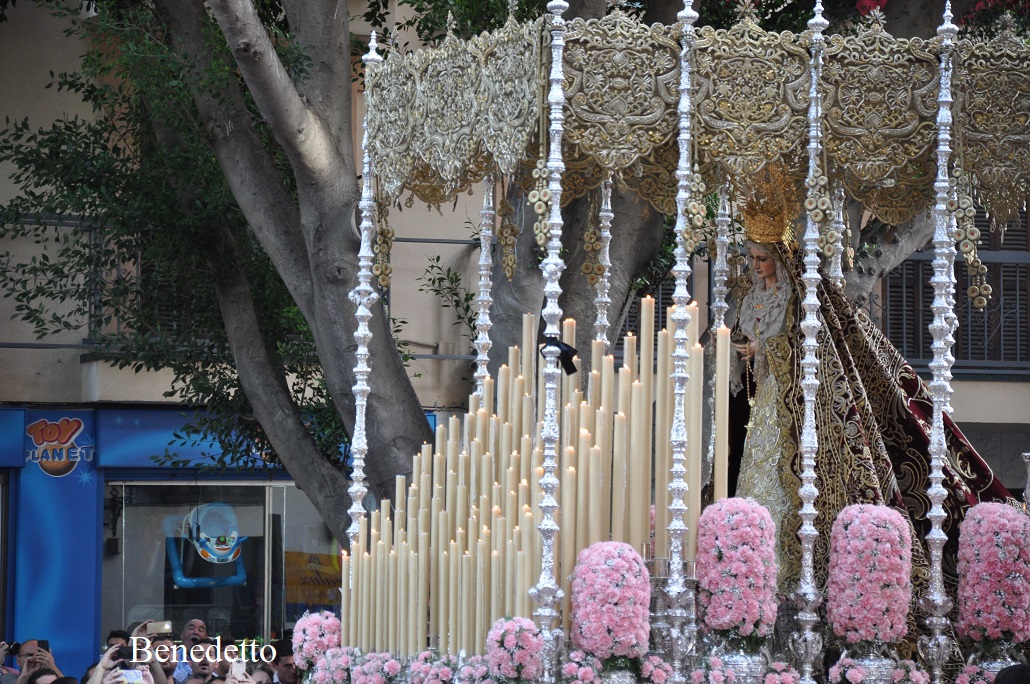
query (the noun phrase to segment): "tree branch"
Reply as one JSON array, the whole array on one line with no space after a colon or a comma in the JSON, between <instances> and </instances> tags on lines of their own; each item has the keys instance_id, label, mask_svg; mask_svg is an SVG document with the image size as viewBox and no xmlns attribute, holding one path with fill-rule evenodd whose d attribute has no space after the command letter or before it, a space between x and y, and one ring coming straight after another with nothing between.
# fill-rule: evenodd
<instances>
[{"instance_id":1,"label":"tree branch","mask_svg":"<svg viewBox=\"0 0 1030 684\"><path fill-rule=\"evenodd\" d=\"M352 110L352 69L348 12L346 3L339 0L283 0L291 32L307 55L313 58L311 70L307 78L296 84L301 96L319 116L338 144L341 152L346 157L352 157L347 153L353 149L352 130L350 125Z\"/></svg>"},{"instance_id":2,"label":"tree branch","mask_svg":"<svg viewBox=\"0 0 1030 684\"><path fill-rule=\"evenodd\" d=\"M347 485L343 472L333 467L318 448L293 400L283 375L272 362L265 347L246 276L240 265L240 258L230 231L224 225L218 227L212 237L209 265L230 348L238 370L241 384L254 410L254 414L282 462L300 489L306 493L337 539L346 540L349 499L345 494Z\"/></svg>"},{"instance_id":3,"label":"tree branch","mask_svg":"<svg viewBox=\"0 0 1030 684\"><path fill-rule=\"evenodd\" d=\"M912 253L924 247L933 236L934 228L930 213L926 212L916 217L910 224L896 227L890 238L877 246L872 256L857 259L854 269L846 274L846 282L845 293L860 306L865 306L868 302L869 295L876 283L885 275L907 259Z\"/></svg>"},{"instance_id":4,"label":"tree branch","mask_svg":"<svg viewBox=\"0 0 1030 684\"><path fill-rule=\"evenodd\" d=\"M250 0L212 0L209 4L260 112L289 158L296 174L299 189L311 184L330 181L332 171L338 168L340 164L338 142L334 145L322 121L309 110L274 49L267 32Z\"/></svg>"},{"instance_id":5,"label":"tree branch","mask_svg":"<svg viewBox=\"0 0 1030 684\"><path fill-rule=\"evenodd\" d=\"M307 316L312 313L312 294L308 256L303 240L295 204L283 186L270 157L263 147L238 88L226 88L217 96L201 84L202 75L193 70L188 76L192 95L205 129L208 143L214 151L235 199L302 312ZM183 52L188 63L207 66L213 62L213 56L204 41L204 26L207 19L202 0L155 0L157 12L170 31L174 47Z\"/></svg>"}]
</instances>

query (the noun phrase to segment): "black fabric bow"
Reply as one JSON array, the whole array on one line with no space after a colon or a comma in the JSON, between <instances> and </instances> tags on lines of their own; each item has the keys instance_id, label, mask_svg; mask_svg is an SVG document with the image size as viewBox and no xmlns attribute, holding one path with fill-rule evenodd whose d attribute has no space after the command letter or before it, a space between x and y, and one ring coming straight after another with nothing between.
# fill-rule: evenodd
<instances>
[{"instance_id":1,"label":"black fabric bow","mask_svg":"<svg viewBox=\"0 0 1030 684\"><path fill-rule=\"evenodd\" d=\"M563 370L566 375L571 375L576 373L577 369L573 359L577 352L575 348L563 342L557 338L548 336L544 338L544 344L541 348L540 352L543 357L543 350L548 347L556 347L559 351L559 355L558 359Z\"/></svg>"}]
</instances>

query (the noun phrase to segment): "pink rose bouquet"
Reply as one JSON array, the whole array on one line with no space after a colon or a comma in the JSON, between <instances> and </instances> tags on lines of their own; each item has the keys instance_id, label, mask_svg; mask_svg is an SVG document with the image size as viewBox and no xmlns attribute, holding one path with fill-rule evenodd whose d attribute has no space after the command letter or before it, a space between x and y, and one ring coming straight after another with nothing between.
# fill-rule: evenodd
<instances>
[{"instance_id":1,"label":"pink rose bouquet","mask_svg":"<svg viewBox=\"0 0 1030 684\"><path fill-rule=\"evenodd\" d=\"M994 674L974 665L966 665L955 679L955 684L992 684L995 678Z\"/></svg>"},{"instance_id":2,"label":"pink rose bouquet","mask_svg":"<svg viewBox=\"0 0 1030 684\"><path fill-rule=\"evenodd\" d=\"M734 639L764 639L771 631L775 622L778 605L776 595L775 526L767 509L750 499L724 498L707 507L698 521L697 560L698 594L705 624L709 629L724 632Z\"/></svg>"},{"instance_id":3,"label":"pink rose bouquet","mask_svg":"<svg viewBox=\"0 0 1030 684\"><path fill-rule=\"evenodd\" d=\"M701 667L692 671L689 677L689 684L734 684L736 681L736 675L733 670L727 667L719 657L710 657L703 661ZM725 501L728 499L724 499L720 501Z\"/></svg>"},{"instance_id":4,"label":"pink rose bouquet","mask_svg":"<svg viewBox=\"0 0 1030 684\"><path fill-rule=\"evenodd\" d=\"M958 558L958 620L955 628L959 635L975 641L998 640L1020 643L1030 638L1030 519L1013 507L999 503L982 503L970 508L960 527Z\"/></svg>"},{"instance_id":5,"label":"pink rose bouquet","mask_svg":"<svg viewBox=\"0 0 1030 684\"><path fill-rule=\"evenodd\" d=\"M352 684L392 684L398 680L402 670L401 663L388 652L371 652L366 654L355 666L352 670Z\"/></svg>"},{"instance_id":6,"label":"pink rose bouquet","mask_svg":"<svg viewBox=\"0 0 1030 684\"><path fill-rule=\"evenodd\" d=\"M349 684L351 676L351 670L356 660L353 648L342 648L336 647L329 649L316 659L315 663L308 675L308 684Z\"/></svg>"},{"instance_id":7,"label":"pink rose bouquet","mask_svg":"<svg viewBox=\"0 0 1030 684\"><path fill-rule=\"evenodd\" d=\"M907 619L911 597L911 536L907 522L899 512L882 505L858 504L845 507L834 522L831 532L829 565L827 619L832 631L849 644L862 642L889 643L904 637L907 630Z\"/></svg>"},{"instance_id":8,"label":"pink rose bouquet","mask_svg":"<svg viewBox=\"0 0 1030 684\"><path fill-rule=\"evenodd\" d=\"M930 676L922 667L912 660L901 660L892 672L892 684L930 684Z\"/></svg>"},{"instance_id":9,"label":"pink rose bouquet","mask_svg":"<svg viewBox=\"0 0 1030 684\"><path fill-rule=\"evenodd\" d=\"M639 658L648 652L650 587L649 575L642 559L628 544L617 542L600 542L580 551L572 577L571 596L571 636L573 646L603 661L618 657Z\"/></svg>"},{"instance_id":10,"label":"pink rose bouquet","mask_svg":"<svg viewBox=\"0 0 1030 684\"><path fill-rule=\"evenodd\" d=\"M457 676L459 668L459 662L456 656L446 654L438 656L432 651L427 650L419 654L409 668L410 675L409 679L411 684L439 684L443 682L450 682Z\"/></svg>"},{"instance_id":11,"label":"pink rose bouquet","mask_svg":"<svg viewBox=\"0 0 1030 684\"><path fill-rule=\"evenodd\" d=\"M327 611L315 613L306 612L295 624L292 639L295 662L299 670L309 670L320 656L331 648L339 648L341 644L341 624L339 618Z\"/></svg>"},{"instance_id":12,"label":"pink rose bouquet","mask_svg":"<svg viewBox=\"0 0 1030 684\"><path fill-rule=\"evenodd\" d=\"M603 668L603 664L595 657L580 650L574 650L568 654L568 659L560 666L560 679L565 684L588 684L600 681Z\"/></svg>"},{"instance_id":13,"label":"pink rose bouquet","mask_svg":"<svg viewBox=\"0 0 1030 684\"><path fill-rule=\"evenodd\" d=\"M828 680L830 684L859 684L863 681L867 674L867 670L859 665L854 660L845 657L840 659L835 665L830 668Z\"/></svg>"},{"instance_id":14,"label":"pink rose bouquet","mask_svg":"<svg viewBox=\"0 0 1030 684\"><path fill-rule=\"evenodd\" d=\"M516 682L534 680L542 673L543 638L534 622L526 618L516 617L508 619L501 619L494 623L487 636L486 645L486 657L489 673L495 681Z\"/></svg>"},{"instance_id":15,"label":"pink rose bouquet","mask_svg":"<svg viewBox=\"0 0 1030 684\"><path fill-rule=\"evenodd\" d=\"M788 664L780 661L776 661L769 664L767 671L762 680L762 684L797 684L801 681L799 672Z\"/></svg>"},{"instance_id":16,"label":"pink rose bouquet","mask_svg":"<svg viewBox=\"0 0 1030 684\"><path fill-rule=\"evenodd\" d=\"M646 682L652 684L666 684L669 680L673 673L672 667L658 655L654 654L649 654L640 660L639 671L639 681Z\"/></svg>"},{"instance_id":17,"label":"pink rose bouquet","mask_svg":"<svg viewBox=\"0 0 1030 684\"><path fill-rule=\"evenodd\" d=\"M475 655L466 659L459 670L455 681L458 684L488 684L492 681L489 675L489 671L485 657L480 655Z\"/></svg>"}]
</instances>

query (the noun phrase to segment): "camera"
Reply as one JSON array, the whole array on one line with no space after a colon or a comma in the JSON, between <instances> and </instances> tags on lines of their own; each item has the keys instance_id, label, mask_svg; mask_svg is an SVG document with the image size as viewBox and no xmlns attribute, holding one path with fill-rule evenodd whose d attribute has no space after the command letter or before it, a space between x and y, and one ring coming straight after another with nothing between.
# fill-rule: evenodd
<instances>
[{"instance_id":1,"label":"camera","mask_svg":"<svg viewBox=\"0 0 1030 684\"><path fill-rule=\"evenodd\" d=\"M21 645L23 645L19 642L12 642L8 647L8 651L9 655L14 656L18 656L20 651Z\"/></svg>"},{"instance_id":2,"label":"camera","mask_svg":"<svg viewBox=\"0 0 1030 684\"><path fill-rule=\"evenodd\" d=\"M159 635L163 636L172 634L172 622L167 620L165 621L157 621L148 623L146 631L149 636L155 636Z\"/></svg>"},{"instance_id":3,"label":"camera","mask_svg":"<svg viewBox=\"0 0 1030 684\"><path fill-rule=\"evenodd\" d=\"M121 673L126 683L127 684L142 684L143 680L142 673L140 670L134 668L132 669L123 669Z\"/></svg>"}]
</instances>

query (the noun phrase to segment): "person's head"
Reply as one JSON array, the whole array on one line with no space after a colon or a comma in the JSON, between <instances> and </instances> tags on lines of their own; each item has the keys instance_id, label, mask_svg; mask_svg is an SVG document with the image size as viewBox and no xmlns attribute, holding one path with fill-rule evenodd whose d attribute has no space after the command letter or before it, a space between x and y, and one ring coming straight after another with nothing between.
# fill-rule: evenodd
<instances>
[{"instance_id":1,"label":"person's head","mask_svg":"<svg viewBox=\"0 0 1030 684\"><path fill-rule=\"evenodd\" d=\"M297 684L298 678L298 674L293 652L292 641L283 639L275 644L276 650L276 654L272 662L273 667L279 679L282 684Z\"/></svg>"},{"instance_id":2,"label":"person's head","mask_svg":"<svg viewBox=\"0 0 1030 684\"><path fill-rule=\"evenodd\" d=\"M95 669L99 664L99 662L95 662L88 666L86 670L81 679L81 682L85 683L89 681L91 675Z\"/></svg>"},{"instance_id":3,"label":"person's head","mask_svg":"<svg viewBox=\"0 0 1030 684\"><path fill-rule=\"evenodd\" d=\"M202 639L207 637L207 631L205 622L202 619L197 618L187 621L180 635L181 642L188 647L191 643L195 643Z\"/></svg>"},{"instance_id":4,"label":"person's head","mask_svg":"<svg viewBox=\"0 0 1030 684\"><path fill-rule=\"evenodd\" d=\"M258 663L250 674L255 684L272 684L274 672L271 667L263 663Z\"/></svg>"},{"instance_id":5,"label":"person's head","mask_svg":"<svg viewBox=\"0 0 1030 684\"><path fill-rule=\"evenodd\" d=\"M23 641L16 657L17 666L20 671L25 671L30 659L39 651L38 639L31 639Z\"/></svg>"},{"instance_id":6,"label":"person's head","mask_svg":"<svg viewBox=\"0 0 1030 684\"><path fill-rule=\"evenodd\" d=\"M159 666L165 674L170 680L177 666L174 654L174 644L171 636L165 635L156 636L151 639L151 652L158 653L157 648L161 647Z\"/></svg>"},{"instance_id":7,"label":"person's head","mask_svg":"<svg viewBox=\"0 0 1030 684\"><path fill-rule=\"evenodd\" d=\"M767 284L775 283L778 279L777 266L776 260L772 253L757 243L748 243L749 264L756 279L763 281Z\"/></svg>"},{"instance_id":8,"label":"person's head","mask_svg":"<svg viewBox=\"0 0 1030 684\"><path fill-rule=\"evenodd\" d=\"M1030 665L1022 664L1012 665L999 671L994 680L994 684L1030 684Z\"/></svg>"},{"instance_id":9,"label":"person's head","mask_svg":"<svg viewBox=\"0 0 1030 684\"><path fill-rule=\"evenodd\" d=\"M125 630L111 630L106 639L106 646L108 647L119 645L128 645L129 643L130 634Z\"/></svg>"},{"instance_id":10,"label":"person's head","mask_svg":"<svg viewBox=\"0 0 1030 684\"><path fill-rule=\"evenodd\" d=\"M202 676L205 680L210 677L214 669L216 661L214 660L215 652L215 643L211 638L204 637L197 641L194 645L187 648L187 653L193 674Z\"/></svg>"},{"instance_id":11,"label":"person's head","mask_svg":"<svg viewBox=\"0 0 1030 684\"><path fill-rule=\"evenodd\" d=\"M76 678L69 676L63 676L59 677L52 682L52 684L79 684L79 682Z\"/></svg>"},{"instance_id":12,"label":"person's head","mask_svg":"<svg viewBox=\"0 0 1030 684\"><path fill-rule=\"evenodd\" d=\"M26 684L52 684L60 675L52 669L48 668L39 668L28 677Z\"/></svg>"}]
</instances>

